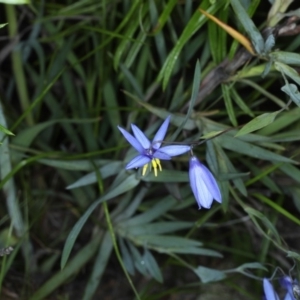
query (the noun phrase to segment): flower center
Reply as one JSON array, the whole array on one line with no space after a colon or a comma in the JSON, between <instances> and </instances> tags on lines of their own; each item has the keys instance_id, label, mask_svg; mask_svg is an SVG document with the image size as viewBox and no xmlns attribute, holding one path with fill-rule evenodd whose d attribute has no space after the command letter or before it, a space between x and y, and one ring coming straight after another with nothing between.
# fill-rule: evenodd
<instances>
[{"instance_id":1,"label":"flower center","mask_svg":"<svg viewBox=\"0 0 300 300\"><path fill-rule=\"evenodd\" d=\"M145 155L149 156L151 159L154 153L153 149L151 148L145 150Z\"/></svg>"},{"instance_id":2,"label":"flower center","mask_svg":"<svg viewBox=\"0 0 300 300\"><path fill-rule=\"evenodd\" d=\"M155 158L151 160L151 163L149 163L143 166L142 175L143 176L145 175L149 164L150 166L150 171L152 166L154 170L154 174L156 178L157 176L157 174L158 168L161 172L162 170L162 169L160 161L158 158Z\"/></svg>"}]
</instances>

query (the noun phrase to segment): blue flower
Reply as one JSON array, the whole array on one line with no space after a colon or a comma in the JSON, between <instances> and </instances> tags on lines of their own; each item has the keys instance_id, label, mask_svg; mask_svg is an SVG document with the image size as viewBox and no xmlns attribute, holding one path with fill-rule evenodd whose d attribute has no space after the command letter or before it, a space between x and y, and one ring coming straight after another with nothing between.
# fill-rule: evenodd
<instances>
[{"instance_id":1,"label":"blue flower","mask_svg":"<svg viewBox=\"0 0 300 300\"><path fill-rule=\"evenodd\" d=\"M285 296L284 300L296 300L296 299L293 294L294 286L296 286L298 287L297 281L295 281L293 282L290 277L286 276L280 280L281 285L288 291L286 295ZM280 300L279 296L278 295L275 291L272 285L268 279L264 278L263 280L263 284L265 297L266 300Z\"/></svg>"},{"instance_id":2,"label":"blue flower","mask_svg":"<svg viewBox=\"0 0 300 300\"><path fill-rule=\"evenodd\" d=\"M268 279L264 278L263 280L263 284L265 297L266 300L279 300L279 298L272 285Z\"/></svg>"},{"instance_id":3,"label":"blue flower","mask_svg":"<svg viewBox=\"0 0 300 300\"><path fill-rule=\"evenodd\" d=\"M125 138L125 139L140 153L127 164L126 169L131 169L136 168L143 167L142 175L144 176L149 165L153 167L155 176L157 176L157 170L162 170L160 160L170 160L173 156L177 156L190 151L191 147L187 145L172 145L161 147L161 145L166 134L170 119L170 115L163 123L159 129L154 137L152 144L149 140L141 130L135 125L131 123L131 126L134 136L122 128L118 126L118 128L121 132Z\"/></svg>"},{"instance_id":4,"label":"blue flower","mask_svg":"<svg viewBox=\"0 0 300 300\"><path fill-rule=\"evenodd\" d=\"M299 300L300 298L300 291L299 282L296 280L292 280L292 278L288 276L285 276L280 279L280 283L288 292L286 296L285 300Z\"/></svg>"},{"instance_id":5,"label":"blue flower","mask_svg":"<svg viewBox=\"0 0 300 300\"><path fill-rule=\"evenodd\" d=\"M222 202L221 194L217 183L214 177L208 169L202 164L200 162L195 156L191 156L189 164L190 165L189 170L189 175L191 188L193 192L199 207L199 210L202 206L205 208L210 208L214 198L218 203Z\"/></svg>"}]
</instances>

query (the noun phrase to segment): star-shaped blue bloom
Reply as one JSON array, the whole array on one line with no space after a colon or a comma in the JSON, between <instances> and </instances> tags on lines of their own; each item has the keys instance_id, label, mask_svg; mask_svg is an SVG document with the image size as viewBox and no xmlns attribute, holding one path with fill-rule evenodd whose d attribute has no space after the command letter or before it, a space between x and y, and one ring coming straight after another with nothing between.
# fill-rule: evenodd
<instances>
[{"instance_id":1,"label":"star-shaped blue bloom","mask_svg":"<svg viewBox=\"0 0 300 300\"><path fill-rule=\"evenodd\" d=\"M131 126L134 136L122 128L118 126L118 128L121 132L125 138L125 139L140 153L127 164L126 169L131 169L136 168L143 167L142 175L145 175L147 169L149 165L153 167L155 176L157 176L157 170L162 170L160 160L170 160L173 156L177 156L190 151L191 147L187 145L172 145L161 147L163 141L167 131L170 119L170 115L163 123L157 132L151 144L149 140L141 130L135 125L131 123Z\"/></svg>"},{"instance_id":2,"label":"star-shaped blue bloom","mask_svg":"<svg viewBox=\"0 0 300 300\"><path fill-rule=\"evenodd\" d=\"M214 177L210 171L202 164L200 162L195 156L191 156L189 165L189 175L191 188L198 204L199 208L203 207L209 209L214 199L221 204L222 200L220 191L217 183Z\"/></svg>"}]
</instances>

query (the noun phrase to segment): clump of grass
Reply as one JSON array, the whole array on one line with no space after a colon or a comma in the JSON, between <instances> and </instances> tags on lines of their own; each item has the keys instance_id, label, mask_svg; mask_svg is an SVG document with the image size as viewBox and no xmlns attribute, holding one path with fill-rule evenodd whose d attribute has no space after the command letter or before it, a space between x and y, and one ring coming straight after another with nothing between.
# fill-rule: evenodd
<instances>
[{"instance_id":1,"label":"clump of grass","mask_svg":"<svg viewBox=\"0 0 300 300\"><path fill-rule=\"evenodd\" d=\"M259 299L262 295L262 277L270 277L278 266L286 273L299 260L298 247L300 181L299 160L299 74L299 36L290 28L297 25L293 15L297 5L280 7L257 1L202 1L199 7L192 1L103 1L98 3L88 0L74 3L48 1L19 6L4 4L6 26L2 27L1 67L0 152L1 185L2 191L0 249L15 249L1 258L1 292L3 296L13 293L21 299L104 299L107 293L114 299L154 299L171 298L178 294L200 294L202 299L218 299L220 294L233 298ZM164 143L180 143L193 146L193 152L209 168L216 178L222 194L222 204L214 203L211 209L199 209L190 188L188 173L188 154L163 163L163 169L156 178L152 172L142 177L140 170L125 170L125 166L135 154L122 137L117 126L128 129L133 122L151 138L167 116L172 116ZM207 16L218 18L212 21Z\"/></svg>"}]
</instances>

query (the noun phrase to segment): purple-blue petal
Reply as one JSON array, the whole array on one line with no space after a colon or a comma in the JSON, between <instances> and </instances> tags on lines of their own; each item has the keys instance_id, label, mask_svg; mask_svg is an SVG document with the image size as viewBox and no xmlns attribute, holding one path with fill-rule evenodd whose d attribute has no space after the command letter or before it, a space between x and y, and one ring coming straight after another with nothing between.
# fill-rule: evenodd
<instances>
[{"instance_id":1,"label":"purple-blue petal","mask_svg":"<svg viewBox=\"0 0 300 300\"><path fill-rule=\"evenodd\" d=\"M158 149L160 148L161 144L165 137L167 129L168 129L170 118L170 116L167 117L167 118L160 127L155 136L154 137L152 144L153 149L157 150Z\"/></svg>"},{"instance_id":2,"label":"purple-blue petal","mask_svg":"<svg viewBox=\"0 0 300 300\"><path fill-rule=\"evenodd\" d=\"M142 167L151 161L151 158L148 157L143 155L139 155L134 158L127 164L126 169L130 169Z\"/></svg>"},{"instance_id":3,"label":"purple-blue petal","mask_svg":"<svg viewBox=\"0 0 300 300\"><path fill-rule=\"evenodd\" d=\"M264 278L263 281L264 292L266 299L267 300L279 300L279 298L272 285L269 281L268 279Z\"/></svg>"},{"instance_id":4,"label":"purple-blue petal","mask_svg":"<svg viewBox=\"0 0 300 300\"><path fill-rule=\"evenodd\" d=\"M297 285L297 282L293 282L292 278L288 276L281 277L279 281L281 285L282 286L287 290L289 295L290 295L292 300L294 300L293 293L293 283L296 283Z\"/></svg>"},{"instance_id":5,"label":"purple-blue petal","mask_svg":"<svg viewBox=\"0 0 300 300\"><path fill-rule=\"evenodd\" d=\"M286 289L288 289L292 287L292 282L293 284L292 278L288 276L284 276L280 278L279 281L279 282L283 288L284 287Z\"/></svg>"},{"instance_id":6,"label":"purple-blue petal","mask_svg":"<svg viewBox=\"0 0 300 300\"><path fill-rule=\"evenodd\" d=\"M199 210L202 206L205 208L210 208L213 201L213 197L202 178L203 174L202 168L200 166L200 162L198 165L197 161L199 161L194 157L193 156L190 160L189 176L191 188L198 204L199 208Z\"/></svg>"},{"instance_id":7,"label":"purple-blue petal","mask_svg":"<svg viewBox=\"0 0 300 300\"><path fill-rule=\"evenodd\" d=\"M159 150L158 150L154 152L153 157L156 158L160 159L161 160L171 160L171 157L167 154L164 153Z\"/></svg>"},{"instance_id":8,"label":"purple-blue petal","mask_svg":"<svg viewBox=\"0 0 300 300\"><path fill-rule=\"evenodd\" d=\"M201 163L202 173L202 178L206 186L210 192L212 196L217 202L221 203L222 201L222 199L219 187L214 177L208 168L207 168L202 164Z\"/></svg>"},{"instance_id":9,"label":"purple-blue petal","mask_svg":"<svg viewBox=\"0 0 300 300\"><path fill-rule=\"evenodd\" d=\"M137 139L144 149L149 149L151 145L150 141L149 140L145 135L136 125L132 124L131 125L135 138Z\"/></svg>"},{"instance_id":10,"label":"purple-blue petal","mask_svg":"<svg viewBox=\"0 0 300 300\"><path fill-rule=\"evenodd\" d=\"M287 293L284 299L285 300L295 300L295 298L288 293Z\"/></svg>"},{"instance_id":11,"label":"purple-blue petal","mask_svg":"<svg viewBox=\"0 0 300 300\"><path fill-rule=\"evenodd\" d=\"M165 146L159 149L159 151L168 155L171 157L180 155L185 153L191 150L191 147L187 145L171 145L169 146Z\"/></svg>"},{"instance_id":12,"label":"purple-blue petal","mask_svg":"<svg viewBox=\"0 0 300 300\"><path fill-rule=\"evenodd\" d=\"M144 149L138 140L129 133L124 129L119 126L118 127L118 128L121 132L125 138L132 146L133 147L141 154L144 152Z\"/></svg>"}]
</instances>

